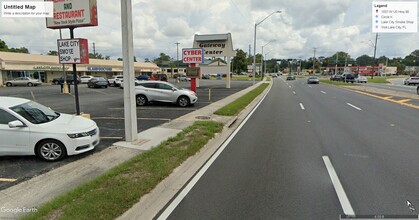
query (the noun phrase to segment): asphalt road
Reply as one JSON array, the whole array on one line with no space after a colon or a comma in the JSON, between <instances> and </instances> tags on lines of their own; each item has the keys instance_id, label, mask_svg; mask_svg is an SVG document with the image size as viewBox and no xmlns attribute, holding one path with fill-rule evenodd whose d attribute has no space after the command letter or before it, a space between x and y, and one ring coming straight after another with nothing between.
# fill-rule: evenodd
<instances>
[{"instance_id":1,"label":"asphalt road","mask_svg":"<svg viewBox=\"0 0 419 220\"><path fill-rule=\"evenodd\" d=\"M385 84L369 83L365 83L367 84L362 84L362 86L372 87L374 88L385 89L394 91L399 92L404 92L412 94L416 94L416 90L417 86L415 86L411 85L411 86L395 84Z\"/></svg>"},{"instance_id":2,"label":"asphalt road","mask_svg":"<svg viewBox=\"0 0 419 220\"><path fill-rule=\"evenodd\" d=\"M419 168L419 139L418 133L419 115L418 110L355 93L327 85L307 85L305 80L287 81L280 78L274 80L272 89L258 108L207 171L173 211L168 219L339 219L339 214L418 214L419 202L419 177L416 172ZM334 169L341 184L341 191L335 177L331 179L330 169ZM326 157L331 161L330 166L326 168ZM411 204L415 211L410 211L407 201Z\"/></svg>"},{"instance_id":3,"label":"asphalt road","mask_svg":"<svg viewBox=\"0 0 419 220\"><path fill-rule=\"evenodd\" d=\"M3 189L68 163L75 162L81 158L102 150L112 145L112 143L122 140L125 135L124 131L123 90L118 88L112 87L105 89L89 89L85 84L79 85L80 103L81 112L89 113L94 121L98 124L101 134L101 143L92 151L87 153L66 158L62 161L52 163L42 161L34 156L20 157L0 157L0 189ZM137 107L138 128L138 132L154 127L196 110L252 85L252 81L232 81L230 90L225 88L225 81L215 80L201 80L200 86L197 91L198 101L195 105L186 108L182 108L171 104L154 104L142 107ZM51 86L47 86L35 87L0 87L0 96L8 96L25 98L34 100L59 112L71 114L75 114L75 103L73 95L60 93L60 87L55 85ZM189 82L180 82L179 86L185 88L190 88ZM209 99L209 89L211 89L211 98ZM11 179L11 182L5 181L1 179ZM71 93L75 89L71 86Z\"/></svg>"}]
</instances>

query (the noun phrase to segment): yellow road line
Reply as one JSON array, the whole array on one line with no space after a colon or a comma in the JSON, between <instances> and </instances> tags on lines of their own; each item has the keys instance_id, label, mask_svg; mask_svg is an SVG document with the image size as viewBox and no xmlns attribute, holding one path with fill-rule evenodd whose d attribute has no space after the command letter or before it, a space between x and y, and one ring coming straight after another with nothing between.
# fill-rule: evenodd
<instances>
[{"instance_id":1,"label":"yellow road line","mask_svg":"<svg viewBox=\"0 0 419 220\"><path fill-rule=\"evenodd\" d=\"M17 180L18 179L4 178L0 178L0 182L13 182Z\"/></svg>"},{"instance_id":2,"label":"yellow road line","mask_svg":"<svg viewBox=\"0 0 419 220\"><path fill-rule=\"evenodd\" d=\"M411 101L411 99L406 99L397 101L399 103L405 103Z\"/></svg>"},{"instance_id":3,"label":"yellow road line","mask_svg":"<svg viewBox=\"0 0 419 220\"><path fill-rule=\"evenodd\" d=\"M388 100L392 98L393 98L393 96L389 96L387 97L383 97L384 100Z\"/></svg>"},{"instance_id":4,"label":"yellow road line","mask_svg":"<svg viewBox=\"0 0 419 220\"><path fill-rule=\"evenodd\" d=\"M352 91L362 94L372 97L373 97L384 100L398 104L409 107L417 109L419 109L419 106L407 103L405 103L398 101L390 99L386 99L380 96L375 95L368 93L360 91L352 90Z\"/></svg>"}]
</instances>

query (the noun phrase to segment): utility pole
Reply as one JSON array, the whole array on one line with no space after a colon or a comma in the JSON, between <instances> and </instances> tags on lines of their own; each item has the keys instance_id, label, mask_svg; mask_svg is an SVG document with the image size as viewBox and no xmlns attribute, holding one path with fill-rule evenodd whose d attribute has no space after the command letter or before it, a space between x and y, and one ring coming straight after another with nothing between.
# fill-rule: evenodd
<instances>
[{"instance_id":1,"label":"utility pole","mask_svg":"<svg viewBox=\"0 0 419 220\"><path fill-rule=\"evenodd\" d=\"M374 46L374 50L373 63L372 72L371 79L373 79L375 68L376 51L377 46L378 34L379 33L376 33L375 43Z\"/></svg>"},{"instance_id":2,"label":"utility pole","mask_svg":"<svg viewBox=\"0 0 419 220\"><path fill-rule=\"evenodd\" d=\"M317 48L315 46L313 49L314 53L313 60L313 75L315 72L315 60L316 52Z\"/></svg>"},{"instance_id":3,"label":"utility pole","mask_svg":"<svg viewBox=\"0 0 419 220\"><path fill-rule=\"evenodd\" d=\"M249 56L248 56L250 59L251 55L251 44L249 44Z\"/></svg>"},{"instance_id":4,"label":"utility pole","mask_svg":"<svg viewBox=\"0 0 419 220\"><path fill-rule=\"evenodd\" d=\"M176 58L177 58L176 61L177 61L176 64L177 70L177 74L179 74L179 67L178 52L178 47L180 43L178 42L175 43L177 47Z\"/></svg>"},{"instance_id":5,"label":"utility pole","mask_svg":"<svg viewBox=\"0 0 419 220\"><path fill-rule=\"evenodd\" d=\"M96 56L95 43L93 41L93 53L96 58Z\"/></svg>"}]
</instances>

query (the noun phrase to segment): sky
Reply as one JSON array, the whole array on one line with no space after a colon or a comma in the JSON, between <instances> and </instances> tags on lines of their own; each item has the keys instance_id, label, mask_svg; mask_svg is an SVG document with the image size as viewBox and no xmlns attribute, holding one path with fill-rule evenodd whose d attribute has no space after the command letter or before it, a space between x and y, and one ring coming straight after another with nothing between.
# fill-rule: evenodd
<instances>
[{"instance_id":1,"label":"sky","mask_svg":"<svg viewBox=\"0 0 419 220\"><path fill-rule=\"evenodd\" d=\"M274 11L280 10L281 14L273 14L257 27L257 40L256 53L261 53L261 48L264 44L264 53L267 59L275 58L280 59L307 59L313 56L316 47L316 57L321 56L329 57L338 51L348 52L353 59L364 54L372 56L375 33L371 32L372 9L371 0L210 0L132 0L133 22L134 54L138 60L153 59L158 57L160 53L164 53L175 59L177 52L176 42L179 42L179 60L181 56L181 48L192 48L194 34L211 34L232 33L233 49L242 49L249 54L249 44L253 55L253 40L255 23L259 22ZM75 37L85 38L89 40L89 51L93 52L93 42L97 53L116 59L122 57L121 24L121 11L120 0L97 0L99 26L93 27L75 28ZM32 54L45 54L52 50L57 50L56 40L59 36L59 30L46 29L45 18L6 18L0 17L0 39L6 42L9 47L27 47ZM398 57L404 57L419 48L419 33L381 33L377 45L377 56ZM63 38L69 38L69 29L63 29Z\"/></svg>"}]
</instances>

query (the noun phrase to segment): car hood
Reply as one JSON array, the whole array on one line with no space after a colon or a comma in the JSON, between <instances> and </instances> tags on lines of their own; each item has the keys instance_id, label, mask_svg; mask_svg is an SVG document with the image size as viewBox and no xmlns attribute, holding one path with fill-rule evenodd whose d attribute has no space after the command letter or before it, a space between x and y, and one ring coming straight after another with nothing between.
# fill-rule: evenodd
<instances>
[{"instance_id":1,"label":"car hood","mask_svg":"<svg viewBox=\"0 0 419 220\"><path fill-rule=\"evenodd\" d=\"M97 127L96 123L93 120L79 116L60 113L60 116L56 119L50 122L45 123L37 125L41 129L42 129L55 131L61 133L72 133L89 131Z\"/></svg>"}]
</instances>

